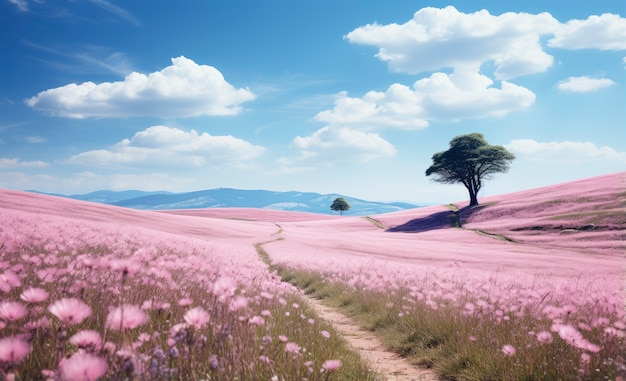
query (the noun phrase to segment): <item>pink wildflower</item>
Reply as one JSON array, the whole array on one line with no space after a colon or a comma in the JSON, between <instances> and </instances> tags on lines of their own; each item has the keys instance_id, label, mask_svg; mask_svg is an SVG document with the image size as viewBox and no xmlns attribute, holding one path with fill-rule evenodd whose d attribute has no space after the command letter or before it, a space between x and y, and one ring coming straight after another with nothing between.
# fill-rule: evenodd
<instances>
[{"instance_id":1,"label":"pink wildflower","mask_svg":"<svg viewBox=\"0 0 626 381\"><path fill-rule=\"evenodd\" d=\"M40 318L39 319L30 321L23 326L25 330L35 330L41 328L47 328L51 326L51 323L49 319L45 316L44 316Z\"/></svg>"},{"instance_id":2,"label":"pink wildflower","mask_svg":"<svg viewBox=\"0 0 626 381\"><path fill-rule=\"evenodd\" d=\"M18 337L13 336L0 339L0 362L4 363L8 363L17 364L30 354L31 350L31 345L27 342Z\"/></svg>"},{"instance_id":3,"label":"pink wildflower","mask_svg":"<svg viewBox=\"0 0 626 381\"><path fill-rule=\"evenodd\" d=\"M22 318L27 315L27 309L19 302L7 301L0 303L0 319L7 321L13 321L18 320Z\"/></svg>"},{"instance_id":4,"label":"pink wildflower","mask_svg":"<svg viewBox=\"0 0 626 381\"><path fill-rule=\"evenodd\" d=\"M200 307L196 307L186 312L184 318L185 322L193 326L197 329L201 329L209 322L210 318L209 314L205 310Z\"/></svg>"},{"instance_id":5,"label":"pink wildflower","mask_svg":"<svg viewBox=\"0 0 626 381\"><path fill-rule=\"evenodd\" d=\"M502 346L502 351L505 355L510 356L514 356L516 352L516 349L511 345L507 345L509 344Z\"/></svg>"},{"instance_id":6,"label":"pink wildflower","mask_svg":"<svg viewBox=\"0 0 626 381\"><path fill-rule=\"evenodd\" d=\"M6 292L10 291L14 287L19 287L21 284L20 277L12 271L8 270L1 274L0 275L0 290Z\"/></svg>"},{"instance_id":7,"label":"pink wildflower","mask_svg":"<svg viewBox=\"0 0 626 381\"><path fill-rule=\"evenodd\" d=\"M340 360L327 360L323 363L322 367L325 371L330 372L334 371L338 369L342 366L342 364Z\"/></svg>"},{"instance_id":8,"label":"pink wildflower","mask_svg":"<svg viewBox=\"0 0 626 381\"><path fill-rule=\"evenodd\" d=\"M20 297L23 300L28 303L36 303L44 301L48 298L48 293L44 290L40 288L30 288L23 291Z\"/></svg>"},{"instance_id":9,"label":"pink wildflower","mask_svg":"<svg viewBox=\"0 0 626 381\"><path fill-rule=\"evenodd\" d=\"M141 264L133 259L123 258L113 259L110 264L111 269L117 271L122 274L122 277L131 277L140 270Z\"/></svg>"},{"instance_id":10,"label":"pink wildflower","mask_svg":"<svg viewBox=\"0 0 626 381\"><path fill-rule=\"evenodd\" d=\"M300 346L293 342L288 342L285 346L285 351L292 353L297 353L301 350Z\"/></svg>"},{"instance_id":11,"label":"pink wildflower","mask_svg":"<svg viewBox=\"0 0 626 381\"><path fill-rule=\"evenodd\" d=\"M237 285L235 280L231 278L227 277L219 277L215 282L213 286L213 294L219 297L221 302L228 298L234 296Z\"/></svg>"},{"instance_id":12,"label":"pink wildflower","mask_svg":"<svg viewBox=\"0 0 626 381\"><path fill-rule=\"evenodd\" d=\"M183 298L178 301L178 305L183 307L188 306L192 304L193 304L193 300L190 298L188 297L184 297L186 298Z\"/></svg>"},{"instance_id":13,"label":"pink wildflower","mask_svg":"<svg viewBox=\"0 0 626 381\"><path fill-rule=\"evenodd\" d=\"M64 298L55 302L47 309L63 323L70 325L75 325L80 324L83 320L91 315L91 308L80 300L75 298Z\"/></svg>"},{"instance_id":14,"label":"pink wildflower","mask_svg":"<svg viewBox=\"0 0 626 381\"><path fill-rule=\"evenodd\" d=\"M331 335L328 331L323 330L322 332L321 330L321 334L324 338L328 339L332 336Z\"/></svg>"},{"instance_id":15,"label":"pink wildflower","mask_svg":"<svg viewBox=\"0 0 626 381\"><path fill-rule=\"evenodd\" d=\"M551 333L547 331L543 331L538 333L537 334L537 340L541 343L549 344L553 342L553 337Z\"/></svg>"},{"instance_id":16,"label":"pink wildflower","mask_svg":"<svg viewBox=\"0 0 626 381\"><path fill-rule=\"evenodd\" d=\"M260 316L256 315L249 319L249 324L261 326L265 324L265 319L264 319Z\"/></svg>"},{"instance_id":17,"label":"pink wildflower","mask_svg":"<svg viewBox=\"0 0 626 381\"><path fill-rule=\"evenodd\" d=\"M586 364L588 364L590 362L591 358L591 356L587 353L582 353L581 356L581 361Z\"/></svg>"},{"instance_id":18,"label":"pink wildflower","mask_svg":"<svg viewBox=\"0 0 626 381\"><path fill-rule=\"evenodd\" d=\"M71 358L62 360L60 367L63 380L70 381L95 381L104 375L108 368L106 360L97 356L84 352L77 352Z\"/></svg>"},{"instance_id":19,"label":"pink wildflower","mask_svg":"<svg viewBox=\"0 0 626 381\"><path fill-rule=\"evenodd\" d=\"M288 340L288 338L287 337L283 335L279 335L279 341L283 342L287 342Z\"/></svg>"},{"instance_id":20,"label":"pink wildflower","mask_svg":"<svg viewBox=\"0 0 626 381\"><path fill-rule=\"evenodd\" d=\"M242 296L238 296L231 300L229 308L232 311L237 311L239 310L247 307L248 301L246 297Z\"/></svg>"},{"instance_id":21,"label":"pink wildflower","mask_svg":"<svg viewBox=\"0 0 626 381\"><path fill-rule=\"evenodd\" d=\"M115 330L128 329L133 329L145 323L148 319L147 314L137 306L133 305L124 305L113 310L107 317L106 324L107 327Z\"/></svg>"},{"instance_id":22,"label":"pink wildflower","mask_svg":"<svg viewBox=\"0 0 626 381\"><path fill-rule=\"evenodd\" d=\"M92 349L96 350L100 348L102 344L102 340L99 333L93 330L82 330L73 335L69 340L70 343L82 349Z\"/></svg>"}]
</instances>

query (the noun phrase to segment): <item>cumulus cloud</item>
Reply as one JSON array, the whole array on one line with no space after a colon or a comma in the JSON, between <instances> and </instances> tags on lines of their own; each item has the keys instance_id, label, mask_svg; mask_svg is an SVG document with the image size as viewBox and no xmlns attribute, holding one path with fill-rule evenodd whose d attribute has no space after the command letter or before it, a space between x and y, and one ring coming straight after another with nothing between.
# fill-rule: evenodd
<instances>
[{"instance_id":1,"label":"cumulus cloud","mask_svg":"<svg viewBox=\"0 0 626 381\"><path fill-rule=\"evenodd\" d=\"M298 136L293 139L292 145L301 151L301 155L300 160L306 161L312 159L319 162L332 163L339 161L349 161L363 163L382 157L390 157L394 155L396 151L393 145L375 133L367 133L348 128L335 128L327 126L318 130L310 136L304 137Z\"/></svg>"},{"instance_id":2,"label":"cumulus cloud","mask_svg":"<svg viewBox=\"0 0 626 381\"><path fill-rule=\"evenodd\" d=\"M41 161L23 161L17 158L0 158L0 169L28 168L42 168L50 166L48 163Z\"/></svg>"},{"instance_id":3,"label":"cumulus cloud","mask_svg":"<svg viewBox=\"0 0 626 381\"><path fill-rule=\"evenodd\" d=\"M609 79L600 79L592 78L585 76L579 77L570 77L566 80L559 83L557 86L560 91L570 92L574 92L583 93L596 91L603 88L612 86L616 84L615 82Z\"/></svg>"},{"instance_id":4,"label":"cumulus cloud","mask_svg":"<svg viewBox=\"0 0 626 381\"><path fill-rule=\"evenodd\" d=\"M36 96L26 100L27 105L38 110L62 117L77 118L97 117L118 118L141 116L150 116L166 118L179 117L190 117L204 115L235 115L242 111L241 103L255 99L255 95L247 88L237 89L225 80L220 71L211 66L197 64L192 60L181 56L172 59L172 65L147 75L134 72L125 77L124 81L116 82L71 84L41 92Z\"/></svg>"},{"instance_id":5,"label":"cumulus cloud","mask_svg":"<svg viewBox=\"0 0 626 381\"><path fill-rule=\"evenodd\" d=\"M620 15L607 13L599 16L595 15L591 15L585 20L571 20L566 23L561 25L555 32L553 38L548 41L548 46L569 49L589 49L612 50L626 50L626 18L622 18Z\"/></svg>"},{"instance_id":6,"label":"cumulus cloud","mask_svg":"<svg viewBox=\"0 0 626 381\"><path fill-rule=\"evenodd\" d=\"M449 6L442 9L429 7L421 9L415 13L413 19L403 24L370 24L357 28L346 35L346 39L353 43L376 46L379 50L376 56L387 63L392 70L414 74L445 68L470 68L476 72L484 62L493 62L496 67L495 74L497 79L508 79L531 73L543 72L553 64L553 57L543 51L539 38L545 34L551 34L558 29L559 22L546 12L536 15L524 13L505 13L498 16L492 15L486 10L468 14L459 12L456 8Z\"/></svg>"},{"instance_id":7,"label":"cumulus cloud","mask_svg":"<svg viewBox=\"0 0 626 381\"><path fill-rule=\"evenodd\" d=\"M393 84L384 92L370 91L361 98L350 98L344 91L338 95L333 109L320 112L315 116L316 120L335 126L347 126L366 130L387 127L408 130L425 128L431 120L453 121L470 118L482 118L492 116L503 116L513 111L528 107L535 101L535 94L528 89L503 80L500 88L494 87L491 79L478 73L465 71L456 71L452 74L435 73L429 77L416 81L412 88L399 84Z\"/></svg>"},{"instance_id":8,"label":"cumulus cloud","mask_svg":"<svg viewBox=\"0 0 626 381\"><path fill-rule=\"evenodd\" d=\"M619 152L608 146L597 147L593 142L572 142L568 141L560 142L540 142L530 139L513 140L505 147L518 156L537 161L549 161L577 163L592 161L603 161L620 162L626 165L626 152Z\"/></svg>"},{"instance_id":9,"label":"cumulus cloud","mask_svg":"<svg viewBox=\"0 0 626 381\"><path fill-rule=\"evenodd\" d=\"M266 151L263 147L255 146L248 142L231 136L213 136L206 133L199 133L194 130L189 131L163 126L153 126L135 134L132 138L122 140L110 148L84 152L69 158L68 163L99 167L128 167L135 168L158 167L178 168L225 167L244 167L252 160L261 156Z\"/></svg>"}]
</instances>

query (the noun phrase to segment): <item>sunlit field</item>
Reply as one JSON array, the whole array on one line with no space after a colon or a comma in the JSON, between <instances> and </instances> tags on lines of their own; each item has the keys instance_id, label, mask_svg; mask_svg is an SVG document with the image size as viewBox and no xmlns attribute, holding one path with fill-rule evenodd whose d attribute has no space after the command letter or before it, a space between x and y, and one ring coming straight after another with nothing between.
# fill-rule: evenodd
<instances>
[{"instance_id":1,"label":"sunlit field","mask_svg":"<svg viewBox=\"0 0 626 381\"><path fill-rule=\"evenodd\" d=\"M615 380L626 372L625 357L624 265L626 213L625 174L621 173L553 187L482 199L482 206L469 210L463 203L423 208L365 218L247 209L216 209L155 212L136 211L21 192L0 191L0 379L100 380L369 380L380 379L332 328L313 314L300 290L344 312L380 336L393 349L417 365L434 368L442 379L471 380Z\"/></svg>"}]
</instances>

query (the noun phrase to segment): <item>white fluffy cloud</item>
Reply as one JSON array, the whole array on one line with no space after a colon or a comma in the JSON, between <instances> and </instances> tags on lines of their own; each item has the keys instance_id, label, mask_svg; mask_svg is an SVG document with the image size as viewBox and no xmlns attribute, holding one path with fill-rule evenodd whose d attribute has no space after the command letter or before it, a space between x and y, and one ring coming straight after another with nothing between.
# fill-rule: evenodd
<instances>
[{"instance_id":1,"label":"white fluffy cloud","mask_svg":"<svg viewBox=\"0 0 626 381\"><path fill-rule=\"evenodd\" d=\"M428 7L415 12L413 19L403 24L390 24L386 25L370 24L357 28L345 36L350 42L376 46L379 50L376 56L383 61L387 62L392 70L414 74L444 68L470 68L477 72L483 62L493 61L496 67L495 75L499 79L508 79L527 74L542 72L552 65L553 57L543 51L539 36L553 33L559 27L559 22L546 12L536 15L524 13L505 13L496 17L485 10L469 14L462 13L452 6L441 9Z\"/></svg>"},{"instance_id":2,"label":"white fluffy cloud","mask_svg":"<svg viewBox=\"0 0 626 381\"><path fill-rule=\"evenodd\" d=\"M585 76L579 77L570 77L566 80L559 83L557 86L559 90L569 92L576 92L581 93L597 91L597 90L615 85L615 82L609 79L600 79L592 78Z\"/></svg>"},{"instance_id":3,"label":"white fluffy cloud","mask_svg":"<svg viewBox=\"0 0 626 381\"><path fill-rule=\"evenodd\" d=\"M241 167L262 155L266 149L262 147L253 145L246 141L230 136L213 136L206 133L199 133L194 130L186 131L165 126L153 126L137 133L131 139L124 139L110 148L83 152L68 159L68 163L100 167L130 167L135 168L158 167L179 168L198 167Z\"/></svg>"},{"instance_id":4,"label":"white fluffy cloud","mask_svg":"<svg viewBox=\"0 0 626 381\"><path fill-rule=\"evenodd\" d=\"M65 86L44 91L25 101L31 107L58 116L73 118L99 117L116 118L139 116L150 116L167 118L176 117L188 117L204 115L235 115L242 111L241 103L255 99L255 95L247 88L237 89L226 81L220 71L211 66L197 64L192 60L182 56L172 59L172 65L147 75L135 72L131 73L121 82L69 84Z\"/></svg>"},{"instance_id":5,"label":"white fluffy cloud","mask_svg":"<svg viewBox=\"0 0 626 381\"><path fill-rule=\"evenodd\" d=\"M548 46L569 49L589 49L612 50L626 50L626 19L614 14L606 14L589 16L586 20L571 20L564 24L554 33L554 37L548 41Z\"/></svg>"},{"instance_id":6,"label":"white fluffy cloud","mask_svg":"<svg viewBox=\"0 0 626 381\"><path fill-rule=\"evenodd\" d=\"M605 160L626 165L626 152L619 152L610 147L606 146L599 147L591 142L572 142L568 141L560 142L539 142L529 139L521 139L517 140L513 140L505 147L515 154L531 160L540 161L574 162L600 161Z\"/></svg>"},{"instance_id":7,"label":"white fluffy cloud","mask_svg":"<svg viewBox=\"0 0 626 381\"><path fill-rule=\"evenodd\" d=\"M348 161L364 163L379 157L391 157L396 153L395 148L387 141L375 133L367 133L347 128L335 128L327 126L320 129L311 135L306 137L297 136L292 143L293 146L301 150L301 160L313 159L317 162L328 163L333 163L339 161Z\"/></svg>"},{"instance_id":8,"label":"white fluffy cloud","mask_svg":"<svg viewBox=\"0 0 626 381\"><path fill-rule=\"evenodd\" d=\"M492 80L485 76L474 72L458 71L452 74L435 73L430 77L416 81L412 88L399 84L393 84L384 92L370 91L361 98L351 98L344 92L339 94L333 109L320 112L315 116L316 120L335 126L347 126L364 130L388 127L409 130L427 127L429 120L453 121L469 118L482 118L492 116L503 116L513 111L528 107L535 101L535 94L528 89L503 80L500 88L494 87Z\"/></svg>"},{"instance_id":9,"label":"white fluffy cloud","mask_svg":"<svg viewBox=\"0 0 626 381\"><path fill-rule=\"evenodd\" d=\"M50 166L48 163L41 161L23 161L17 158L0 158L0 169L28 168L42 168Z\"/></svg>"}]
</instances>

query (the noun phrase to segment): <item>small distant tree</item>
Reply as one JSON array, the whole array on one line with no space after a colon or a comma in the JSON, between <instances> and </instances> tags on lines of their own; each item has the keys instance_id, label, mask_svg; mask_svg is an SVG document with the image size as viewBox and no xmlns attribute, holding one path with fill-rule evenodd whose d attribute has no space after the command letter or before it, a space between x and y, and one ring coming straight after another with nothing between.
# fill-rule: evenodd
<instances>
[{"instance_id":1,"label":"small distant tree","mask_svg":"<svg viewBox=\"0 0 626 381\"><path fill-rule=\"evenodd\" d=\"M332 211L339 211L341 216L342 215L344 211L348 211L350 209L350 205L349 204L343 197L340 197L335 199L330 207Z\"/></svg>"},{"instance_id":2,"label":"small distant tree","mask_svg":"<svg viewBox=\"0 0 626 381\"><path fill-rule=\"evenodd\" d=\"M426 176L435 175L434 181L442 183L462 183L469 192L470 200L470 206L478 205L477 195L482 186L483 180L490 179L493 174L508 171L510 162L516 157L502 146L488 144L481 133L473 133L455 137L449 142L450 148L446 151L435 153L432 157L432 164L425 172Z\"/></svg>"}]
</instances>

